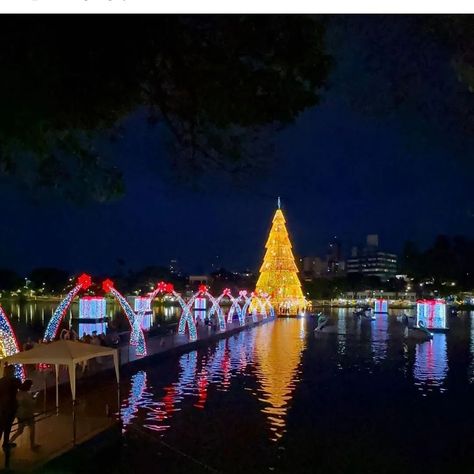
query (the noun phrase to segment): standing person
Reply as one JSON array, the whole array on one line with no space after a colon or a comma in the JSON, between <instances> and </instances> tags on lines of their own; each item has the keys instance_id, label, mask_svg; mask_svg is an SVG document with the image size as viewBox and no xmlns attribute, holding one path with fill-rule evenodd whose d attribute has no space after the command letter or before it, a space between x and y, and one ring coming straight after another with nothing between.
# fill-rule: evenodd
<instances>
[{"instance_id":1,"label":"standing person","mask_svg":"<svg viewBox=\"0 0 474 474\"><path fill-rule=\"evenodd\" d=\"M0 437L3 436L3 449L6 450L16 445L10 442L10 434L12 426L18 406L17 399L17 392L21 385L21 381L15 377L15 367L12 365L7 365L4 370L4 376L0 380Z\"/></svg>"},{"instance_id":2,"label":"standing person","mask_svg":"<svg viewBox=\"0 0 474 474\"><path fill-rule=\"evenodd\" d=\"M18 421L18 430L11 439L11 445L15 445L14 441L22 434L26 426L29 426L30 442L30 447L33 451L39 448L39 445L35 444L35 420L34 413L36 401L33 395L30 391L32 384L32 380L25 380L19 390L17 396L18 408L16 413Z\"/></svg>"}]
</instances>

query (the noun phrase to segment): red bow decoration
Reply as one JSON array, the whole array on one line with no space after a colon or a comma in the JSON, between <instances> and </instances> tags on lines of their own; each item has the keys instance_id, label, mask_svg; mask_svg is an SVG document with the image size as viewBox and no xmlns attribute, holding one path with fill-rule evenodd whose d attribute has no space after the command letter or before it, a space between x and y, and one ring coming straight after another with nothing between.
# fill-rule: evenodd
<instances>
[{"instance_id":1,"label":"red bow decoration","mask_svg":"<svg viewBox=\"0 0 474 474\"><path fill-rule=\"evenodd\" d=\"M114 284L112 280L108 279L107 279L103 281L102 286L103 290L107 293L111 291L114 287Z\"/></svg>"},{"instance_id":2,"label":"red bow decoration","mask_svg":"<svg viewBox=\"0 0 474 474\"><path fill-rule=\"evenodd\" d=\"M89 288L90 287L92 283L90 275L84 273L78 277L77 283L85 290Z\"/></svg>"}]
</instances>

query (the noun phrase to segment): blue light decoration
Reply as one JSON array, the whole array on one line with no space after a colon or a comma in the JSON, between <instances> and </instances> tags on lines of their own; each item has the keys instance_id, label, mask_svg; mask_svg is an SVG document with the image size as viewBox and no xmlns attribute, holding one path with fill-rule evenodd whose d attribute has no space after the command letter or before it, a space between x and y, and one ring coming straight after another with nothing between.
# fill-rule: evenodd
<instances>
[{"instance_id":1,"label":"blue light decoration","mask_svg":"<svg viewBox=\"0 0 474 474\"><path fill-rule=\"evenodd\" d=\"M152 325L153 310L151 306L152 304L152 300L151 296L139 296L134 298L134 310L136 315L139 319L141 329L144 331L149 331Z\"/></svg>"},{"instance_id":2,"label":"blue light decoration","mask_svg":"<svg viewBox=\"0 0 474 474\"><path fill-rule=\"evenodd\" d=\"M7 357L15 354L20 352L19 345L16 336L8 318L2 307L0 305L0 351L1 357ZM19 378L23 381L25 380L25 374L23 366L20 364L15 364L15 376Z\"/></svg>"},{"instance_id":3,"label":"blue light decoration","mask_svg":"<svg viewBox=\"0 0 474 474\"><path fill-rule=\"evenodd\" d=\"M56 309L47 326L43 338L44 342L51 342L56 338L61 323L72 301L81 290L85 290L91 286L91 277L86 274L82 274L78 279L75 287L69 292Z\"/></svg>"},{"instance_id":4,"label":"blue light decoration","mask_svg":"<svg viewBox=\"0 0 474 474\"><path fill-rule=\"evenodd\" d=\"M413 371L416 387L422 392L430 392L436 390L442 393L446 390L443 386L448 372L448 359L446 334L438 333L434 333L433 339L422 344L416 344L415 362L413 367Z\"/></svg>"},{"instance_id":5,"label":"blue light decoration","mask_svg":"<svg viewBox=\"0 0 474 474\"><path fill-rule=\"evenodd\" d=\"M439 299L425 299L417 301L417 315L416 322L417 326L421 325L434 332L444 332L448 330L446 316L446 304L445 300Z\"/></svg>"},{"instance_id":6,"label":"blue light decoration","mask_svg":"<svg viewBox=\"0 0 474 474\"><path fill-rule=\"evenodd\" d=\"M244 296L243 294L244 304L242 310L242 317L245 324L245 319L248 313L248 310L252 300L252 298L247 296L247 292L245 292ZM255 317L252 315L254 322L256 321Z\"/></svg>"},{"instance_id":7,"label":"blue light decoration","mask_svg":"<svg viewBox=\"0 0 474 474\"><path fill-rule=\"evenodd\" d=\"M90 296L86 296L79 299L79 318L84 319L106 319L106 301L104 297Z\"/></svg>"},{"instance_id":8,"label":"blue light decoration","mask_svg":"<svg viewBox=\"0 0 474 474\"><path fill-rule=\"evenodd\" d=\"M191 308L195 298L194 296L186 303L179 293L176 292L172 284L161 281L157 285L156 289L147 296L152 300L159 294L171 294L178 302L182 311L178 326L178 334L184 335L186 331L186 327L188 327L189 333L189 339L194 342L197 338L197 331Z\"/></svg>"},{"instance_id":9,"label":"blue light decoration","mask_svg":"<svg viewBox=\"0 0 474 474\"><path fill-rule=\"evenodd\" d=\"M200 296L199 296L195 298L194 303L194 312L195 320L199 319L204 322L206 315L207 305L207 301L204 297Z\"/></svg>"},{"instance_id":10,"label":"blue light decoration","mask_svg":"<svg viewBox=\"0 0 474 474\"><path fill-rule=\"evenodd\" d=\"M79 310L78 333L80 338L87 334L91 334L94 332L100 333L105 333L107 328L106 317L106 300L104 297L92 296L86 296L79 299ZM85 320L87 321L80 321Z\"/></svg>"},{"instance_id":11,"label":"blue light decoration","mask_svg":"<svg viewBox=\"0 0 474 474\"><path fill-rule=\"evenodd\" d=\"M179 293L173 292L173 294L177 300L181 307L182 311L179 322L178 329L178 334L184 335L186 331L186 327L188 327L189 335L189 339L194 342L197 338L197 331L194 319L192 313L191 308L195 298L194 295L189 301L187 305Z\"/></svg>"},{"instance_id":12,"label":"blue light decoration","mask_svg":"<svg viewBox=\"0 0 474 474\"><path fill-rule=\"evenodd\" d=\"M147 354L146 345L144 334L140 326L139 320L127 301L119 291L114 288L113 282L109 279L107 279L102 284L104 291L111 294L119 304L124 312L129 322L131 328L130 345L136 346L135 352L137 356L144 356Z\"/></svg>"},{"instance_id":13,"label":"blue light decoration","mask_svg":"<svg viewBox=\"0 0 474 474\"><path fill-rule=\"evenodd\" d=\"M388 313L388 301L384 299L378 298L380 299L376 299L374 305L374 313L380 313L384 314Z\"/></svg>"},{"instance_id":14,"label":"blue light decoration","mask_svg":"<svg viewBox=\"0 0 474 474\"><path fill-rule=\"evenodd\" d=\"M232 323L234 314L236 311L238 316L240 325L243 325L242 316L242 310L240 304L240 297L236 298L233 297L229 288L227 288L223 290L223 292L217 299L217 301L220 306L221 300L227 297L230 300L231 304L227 318L227 323Z\"/></svg>"},{"instance_id":15,"label":"blue light decoration","mask_svg":"<svg viewBox=\"0 0 474 474\"><path fill-rule=\"evenodd\" d=\"M130 395L127 401L127 405L121 411L121 415L124 428L131 422L135 415L138 409L141 404L143 397L147 387L147 377L146 372L142 371L138 371L131 379L132 384L131 386Z\"/></svg>"},{"instance_id":16,"label":"blue light decoration","mask_svg":"<svg viewBox=\"0 0 474 474\"><path fill-rule=\"evenodd\" d=\"M220 331L225 331L226 327L226 324L224 316L218 300L210 294L206 285L200 285L198 292L194 296L194 298L205 297L209 299L212 304L209 314L210 317L215 314L217 314L219 325Z\"/></svg>"}]
</instances>

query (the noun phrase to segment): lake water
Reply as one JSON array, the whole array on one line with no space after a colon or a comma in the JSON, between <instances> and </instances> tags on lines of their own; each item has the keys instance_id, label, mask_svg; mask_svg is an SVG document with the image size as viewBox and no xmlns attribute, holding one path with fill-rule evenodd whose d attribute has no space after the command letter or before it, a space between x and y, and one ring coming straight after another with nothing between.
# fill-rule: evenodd
<instances>
[{"instance_id":1,"label":"lake water","mask_svg":"<svg viewBox=\"0 0 474 474\"><path fill-rule=\"evenodd\" d=\"M451 330L446 334L436 334L431 342L404 345L401 326L393 315L379 315L374 322L354 322L351 310L336 309L331 312L331 322L338 327L338 334L314 337L315 320L310 318L281 319L249 329L204 348L171 359L149 364L148 368L133 373L125 389L122 411L128 442L121 455L128 472L142 472L155 463L164 472L282 472L369 473L470 472L472 464L474 377L474 314L466 312L450 320Z\"/></svg>"}]
</instances>

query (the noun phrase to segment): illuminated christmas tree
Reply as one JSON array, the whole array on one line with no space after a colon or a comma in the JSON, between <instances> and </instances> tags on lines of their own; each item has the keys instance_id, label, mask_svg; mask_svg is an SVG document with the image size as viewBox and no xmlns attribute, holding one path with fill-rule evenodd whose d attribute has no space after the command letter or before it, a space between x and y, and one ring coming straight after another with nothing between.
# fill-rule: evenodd
<instances>
[{"instance_id":1,"label":"illuminated christmas tree","mask_svg":"<svg viewBox=\"0 0 474 474\"><path fill-rule=\"evenodd\" d=\"M307 304L302 291L300 282L297 274L298 270L294 258L292 251L292 247L286 227L286 222L280 206L280 200L278 197L278 208L275 213L272 225L266 245L266 251L260 273L256 288L256 293L268 293L271 297L271 301L275 309L281 314L296 314L305 309Z\"/></svg>"}]
</instances>

